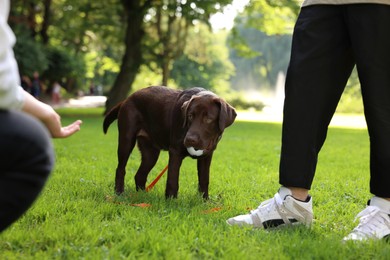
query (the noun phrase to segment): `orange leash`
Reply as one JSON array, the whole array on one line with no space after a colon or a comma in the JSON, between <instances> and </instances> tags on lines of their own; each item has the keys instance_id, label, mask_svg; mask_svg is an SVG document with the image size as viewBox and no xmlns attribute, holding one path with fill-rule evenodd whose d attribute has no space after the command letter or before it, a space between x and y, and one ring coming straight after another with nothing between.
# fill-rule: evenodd
<instances>
[{"instance_id":1,"label":"orange leash","mask_svg":"<svg viewBox=\"0 0 390 260\"><path fill-rule=\"evenodd\" d=\"M149 192L155 185L166 171L168 168L168 164L156 178L153 182L148 185L146 189L146 192Z\"/></svg>"}]
</instances>

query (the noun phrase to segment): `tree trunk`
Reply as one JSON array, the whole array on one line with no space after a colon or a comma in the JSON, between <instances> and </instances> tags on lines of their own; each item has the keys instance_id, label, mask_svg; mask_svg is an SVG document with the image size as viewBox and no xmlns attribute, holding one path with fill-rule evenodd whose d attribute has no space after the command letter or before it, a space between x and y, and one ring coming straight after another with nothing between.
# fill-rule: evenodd
<instances>
[{"instance_id":1,"label":"tree trunk","mask_svg":"<svg viewBox=\"0 0 390 260\"><path fill-rule=\"evenodd\" d=\"M162 59L162 85L164 86L168 86L168 82L170 75L171 68L170 67L170 60L164 57Z\"/></svg>"},{"instance_id":2,"label":"tree trunk","mask_svg":"<svg viewBox=\"0 0 390 260\"><path fill-rule=\"evenodd\" d=\"M33 0L28 2L28 7L27 24L29 29L31 33L31 37L34 38L35 38L36 34L36 28L37 24L36 19L36 6Z\"/></svg>"},{"instance_id":3,"label":"tree trunk","mask_svg":"<svg viewBox=\"0 0 390 260\"><path fill-rule=\"evenodd\" d=\"M173 5L171 6L172 10L163 10L161 1L160 4L156 9L156 13L157 19L156 24L158 39L162 46L161 53L156 54L157 59L161 67L162 73L162 85L167 86L170 76L174 60L178 58L183 54L187 37L189 24L184 18L173 13L181 4L177 1L177 6Z\"/></svg>"},{"instance_id":4,"label":"tree trunk","mask_svg":"<svg viewBox=\"0 0 390 260\"><path fill-rule=\"evenodd\" d=\"M106 109L104 113L106 114L118 103L124 100L127 96L143 61L142 58L142 40L145 34L143 28L144 16L150 5L151 1L133 0L131 1L121 0L127 14L126 20L127 24L125 42L125 53L122 59L121 67L113 86L110 91L106 103Z\"/></svg>"},{"instance_id":5,"label":"tree trunk","mask_svg":"<svg viewBox=\"0 0 390 260\"><path fill-rule=\"evenodd\" d=\"M42 36L42 41L44 45L47 45L49 40L48 31L49 25L50 27L51 13L51 6L52 0L45 0L44 3L44 9L43 20L40 32L41 38Z\"/></svg>"}]
</instances>

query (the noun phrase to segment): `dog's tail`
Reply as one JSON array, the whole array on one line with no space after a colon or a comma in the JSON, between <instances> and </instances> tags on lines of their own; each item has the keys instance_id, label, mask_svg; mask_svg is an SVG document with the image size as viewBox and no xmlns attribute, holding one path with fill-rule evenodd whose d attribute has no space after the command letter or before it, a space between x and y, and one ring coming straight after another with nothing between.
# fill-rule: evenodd
<instances>
[{"instance_id":1,"label":"dog's tail","mask_svg":"<svg viewBox=\"0 0 390 260\"><path fill-rule=\"evenodd\" d=\"M108 129L112 122L116 120L118 116L119 111L122 104L122 102L112 108L106 115L103 122L103 131L106 135Z\"/></svg>"}]
</instances>

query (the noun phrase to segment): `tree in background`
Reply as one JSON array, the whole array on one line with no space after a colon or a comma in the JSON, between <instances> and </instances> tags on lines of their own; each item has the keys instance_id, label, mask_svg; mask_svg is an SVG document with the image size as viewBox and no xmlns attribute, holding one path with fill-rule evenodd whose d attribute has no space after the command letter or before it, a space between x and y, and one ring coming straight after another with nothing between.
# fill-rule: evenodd
<instances>
[{"instance_id":1,"label":"tree in background","mask_svg":"<svg viewBox=\"0 0 390 260\"><path fill-rule=\"evenodd\" d=\"M19 69L22 75L32 76L35 71L44 71L48 66L48 62L46 57L45 48L43 41L37 41L38 35L44 35L48 34L43 30L47 30L47 27L43 27L38 26L37 18L37 14L41 12L46 7L50 8L50 1L45 1L44 5L36 1L30 0L28 1L12 1L9 19L9 23L17 36L17 41L14 48L15 56L18 61ZM41 17L48 18L43 16L44 11Z\"/></svg>"},{"instance_id":2,"label":"tree in background","mask_svg":"<svg viewBox=\"0 0 390 260\"><path fill-rule=\"evenodd\" d=\"M270 90L274 89L278 76L280 72L286 73L289 60L291 44L291 36L292 30L299 8L297 1L293 0L287 0L282 2L273 0L265 0L263 1L251 1L242 14L235 19L235 25L229 37L229 44L231 48L230 57L236 68L237 72L231 82L233 88L239 90L258 89L265 89Z\"/></svg>"},{"instance_id":3,"label":"tree in background","mask_svg":"<svg viewBox=\"0 0 390 260\"><path fill-rule=\"evenodd\" d=\"M206 25L202 24L198 24L189 31L187 44L184 49L183 55L173 63L172 78L181 88L188 88L196 86L212 90L219 94L226 94L230 89L229 79L234 73L234 66L229 60L229 51L226 45L227 31L222 31L218 33L212 33Z\"/></svg>"},{"instance_id":4,"label":"tree in background","mask_svg":"<svg viewBox=\"0 0 390 260\"><path fill-rule=\"evenodd\" d=\"M255 28L263 32L268 35L291 34L300 9L299 1L293 0L286 0L282 1L278 0L264 0L262 1L250 1L249 5L247 5L245 9L246 21L248 27Z\"/></svg>"},{"instance_id":5,"label":"tree in background","mask_svg":"<svg viewBox=\"0 0 390 260\"><path fill-rule=\"evenodd\" d=\"M161 2L156 4L155 7L150 10L148 16L151 19L148 21L149 25L146 29L147 32L146 37L147 46L149 47L146 51L146 60L153 61L158 65L159 72L162 74L162 78L161 82L163 86L167 86L173 61L182 55L190 26L192 21L189 19L185 19L181 14L181 2L172 1L167 3Z\"/></svg>"},{"instance_id":6,"label":"tree in background","mask_svg":"<svg viewBox=\"0 0 390 260\"><path fill-rule=\"evenodd\" d=\"M100 1L78 0L12 0L11 5L10 23L18 39L14 50L22 75L32 76L35 70L39 71L42 78L50 86L50 81L58 80L70 93L75 93L79 90L87 90L92 81L97 85L104 85L109 98L106 105L107 110L125 98L131 90L147 86L148 83L184 87L201 86L220 92L231 87L237 90L245 90L253 86L272 89L279 71L285 71L289 58L291 30L300 6L293 0L280 1L276 0L251 1L244 12L236 20L236 25L229 35L230 55L234 68L226 55L222 35L211 34L208 22L210 16L232 2L232 0L209 1L189 0L112 0ZM348 86L352 84L358 87L353 77ZM346 91L356 96L359 91ZM136 79L137 86L133 86Z\"/></svg>"},{"instance_id":7,"label":"tree in background","mask_svg":"<svg viewBox=\"0 0 390 260\"><path fill-rule=\"evenodd\" d=\"M145 34L143 22L146 14L153 2L152 0L131 0L133 1L122 0L121 2L125 11L124 15L125 17L124 21L126 25L125 38L125 50L119 72L113 85L108 95L108 98L106 102L106 113L119 102L126 98L132 84L136 76L143 61L142 54L142 41Z\"/></svg>"},{"instance_id":8,"label":"tree in background","mask_svg":"<svg viewBox=\"0 0 390 260\"><path fill-rule=\"evenodd\" d=\"M45 49L43 45L35 41L28 32L24 31L23 32L19 31L17 38L17 41L14 47L15 58L18 62L19 70L21 74L27 76L31 77L35 71L45 71L48 67L48 61Z\"/></svg>"},{"instance_id":9,"label":"tree in background","mask_svg":"<svg viewBox=\"0 0 390 260\"><path fill-rule=\"evenodd\" d=\"M230 58L236 69L236 73L231 79L232 88L236 90L273 90L277 81L280 72L286 73L290 56L291 40L291 36L286 34L282 35L266 35L265 33L253 28L249 28L243 24L237 23L234 30L240 34L239 38L245 40L245 48L240 47L239 49L233 47L230 50ZM237 40L230 34L229 41L231 43Z\"/></svg>"},{"instance_id":10,"label":"tree in background","mask_svg":"<svg viewBox=\"0 0 390 260\"><path fill-rule=\"evenodd\" d=\"M119 4L119 0L94 1L82 0L47 0L43 1L33 0L12 0L11 5L11 10L9 22L17 37L17 42L15 46L15 55L19 65L21 74L31 76L35 70L39 71L50 86L50 81L55 80L61 81L63 86L71 93L84 87L86 72L86 54L93 52L98 52L97 57L106 57L110 60L120 56L122 44L119 40L123 34L120 21L122 9ZM94 63L103 66L102 61L108 60L101 58L94 61ZM107 51L112 46L119 46L111 49ZM92 79L96 75L91 75Z\"/></svg>"},{"instance_id":11,"label":"tree in background","mask_svg":"<svg viewBox=\"0 0 390 260\"><path fill-rule=\"evenodd\" d=\"M286 72L290 57L291 35L298 14L300 9L299 1L291 0L280 1L278 0L265 0L263 1L251 1L243 13L236 18L235 25L232 31L229 39L229 43L232 48L230 57L237 70L236 76L232 78L232 84L233 88L238 89L243 86L242 82L246 82L251 89L268 89L273 90L278 76L279 71ZM344 93L339 104L338 111L343 112L354 112L361 113L363 109L360 90L360 86L355 69L349 80Z\"/></svg>"},{"instance_id":12,"label":"tree in background","mask_svg":"<svg viewBox=\"0 0 390 260\"><path fill-rule=\"evenodd\" d=\"M33 70L38 70L45 80L51 81L54 77L58 76L67 90L71 92L88 87L88 80L103 82L112 86L108 94L107 109L126 97L142 65L146 65L154 73L160 74L163 83L167 84L175 60L182 56L187 41L188 29L199 23L208 23L210 15L218 11L231 2L231 0L209 1L187 0L136 0L132 1L118 0L97 1L81 0L13 0L11 7L10 22L19 40L15 48L16 57L20 65L22 74L32 75Z\"/></svg>"},{"instance_id":13,"label":"tree in background","mask_svg":"<svg viewBox=\"0 0 390 260\"><path fill-rule=\"evenodd\" d=\"M18 25L24 27L25 30L28 31L30 36L33 38L40 34L43 44L47 44L49 39L48 34L48 30L50 25L51 13L50 9L51 9L52 0L46 0L42 1L34 0L15 0L11 2L11 10L10 14L9 21L12 26ZM40 20L40 22L37 21Z\"/></svg>"},{"instance_id":14,"label":"tree in background","mask_svg":"<svg viewBox=\"0 0 390 260\"><path fill-rule=\"evenodd\" d=\"M119 73L109 94L106 104L106 113L116 104L126 98L139 71L142 64L149 64L151 69L153 63L156 64L162 75L162 84L167 83L174 59L176 59L182 55L186 41L188 29L193 26L195 22L203 22L207 23L211 14L215 13L224 6L232 2L231 0L209 1L187 0L139 0L129 1L123 0L122 2L127 18L127 25L125 40L125 51Z\"/></svg>"},{"instance_id":15,"label":"tree in background","mask_svg":"<svg viewBox=\"0 0 390 260\"><path fill-rule=\"evenodd\" d=\"M74 92L77 90L87 90L89 86L88 81L102 81L105 73L110 72L112 67L106 66L105 61L111 61L113 58L119 60L123 50L121 38L124 32L123 27L123 9L121 8L119 0L94 1L84 0L52 0L51 17L50 26L48 31L50 36L49 43L51 47L58 51L57 55L63 57L63 60L71 62L66 66L63 65L56 68L52 66L61 64L51 61L50 73L55 69L58 73L64 67L73 69L67 73L65 86L68 91ZM95 55L95 59L91 62L90 57ZM105 67L104 72L99 68ZM53 56L52 51L47 54ZM63 56L67 54L70 59Z\"/></svg>"}]
</instances>

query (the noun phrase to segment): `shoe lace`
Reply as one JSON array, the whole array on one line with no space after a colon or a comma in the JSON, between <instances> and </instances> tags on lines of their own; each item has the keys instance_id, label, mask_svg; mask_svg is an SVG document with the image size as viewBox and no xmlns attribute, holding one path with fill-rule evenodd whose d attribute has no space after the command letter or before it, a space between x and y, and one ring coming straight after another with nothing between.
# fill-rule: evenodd
<instances>
[{"instance_id":1,"label":"shoe lace","mask_svg":"<svg viewBox=\"0 0 390 260\"><path fill-rule=\"evenodd\" d=\"M356 216L355 220L359 218L359 223L357 227L352 231L366 236L370 236L376 233L376 231L382 228L385 222L390 228L390 224L388 218L386 218L386 214L379 208L375 206L367 206L366 209L365 209Z\"/></svg>"}]
</instances>

